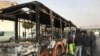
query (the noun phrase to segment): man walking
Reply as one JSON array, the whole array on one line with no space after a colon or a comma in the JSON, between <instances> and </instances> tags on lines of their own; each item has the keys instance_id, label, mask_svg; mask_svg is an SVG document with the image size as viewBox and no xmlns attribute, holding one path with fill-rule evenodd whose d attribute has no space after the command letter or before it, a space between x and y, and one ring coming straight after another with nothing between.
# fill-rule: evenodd
<instances>
[{"instance_id":1,"label":"man walking","mask_svg":"<svg viewBox=\"0 0 100 56\"><path fill-rule=\"evenodd\" d=\"M91 56L96 56L96 53L95 55L96 51L96 37L93 32L90 32L90 50Z\"/></svg>"},{"instance_id":2,"label":"man walking","mask_svg":"<svg viewBox=\"0 0 100 56\"><path fill-rule=\"evenodd\" d=\"M82 40L81 33L80 29L77 29L76 32L75 41L74 39L75 47L75 52L74 56L77 56L77 54L80 56L82 56ZM79 50L79 55L78 53Z\"/></svg>"},{"instance_id":3,"label":"man walking","mask_svg":"<svg viewBox=\"0 0 100 56\"><path fill-rule=\"evenodd\" d=\"M86 56L90 55L90 37L88 33L86 33L88 32L84 30L83 32L82 30L82 41L83 49L82 56Z\"/></svg>"}]
</instances>

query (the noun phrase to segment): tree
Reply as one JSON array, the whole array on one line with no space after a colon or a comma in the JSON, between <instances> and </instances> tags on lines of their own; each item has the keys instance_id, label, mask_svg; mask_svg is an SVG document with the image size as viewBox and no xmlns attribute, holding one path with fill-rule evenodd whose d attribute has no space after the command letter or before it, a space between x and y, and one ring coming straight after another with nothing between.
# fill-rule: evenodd
<instances>
[{"instance_id":1,"label":"tree","mask_svg":"<svg viewBox=\"0 0 100 56\"><path fill-rule=\"evenodd\" d=\"M34 24L30 22L26 22L26 21L22 23L22 27L26 29L28 29L32 28Z\"/></svg>"},{"instance_id":2,"label":"tree","mask_svg":"<svg viewBox=\"0 0 100 56\"><path fill-rule=\"evenodd\" d=\"M28 21L24 21L22 24L22 27L25 28L25 39L26 37L26 29L27 29L29 33L29 29L33 27L35 25L33 23Z\"/></svg>"}]
</instances>

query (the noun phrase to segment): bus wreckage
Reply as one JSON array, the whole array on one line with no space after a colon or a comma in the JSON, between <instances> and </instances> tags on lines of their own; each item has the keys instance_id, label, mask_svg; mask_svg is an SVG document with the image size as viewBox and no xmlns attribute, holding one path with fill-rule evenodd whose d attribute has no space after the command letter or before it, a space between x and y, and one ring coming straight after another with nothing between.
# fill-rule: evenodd
<instances>
[{"instance_id":1,"label":"bus wreckage","mask_svg":"<svg viewBox=\"0 0 100 56\"><path fill-rule=\"evenodd\" d=\"M31 2L17 5L6 8L1 9L0 12L0 20L1 20L5 21L3 20L13 21L14 23L14 29L15 33L12 39L11 37L10 40L6 42L1 42L0 45L0 56L8 56L6 55L15 56L31 56L29 55L34 56L59 56L59 55L61 56L68 52L67 47L68 49L67 44L67 32L71 30L75 30L77 28L72 22L65 19L50 9L39 2L37 1L33 1L35 2ZM29 29L30 30L30 34L28 37L26 33L27 33L25 29L25 32L24 31L23 36L24 37L20 36L22 32L21 31L21 26L22 26L26 29ZM8 26L9 28L9 25Z\"/></svg>"}]
</instances>

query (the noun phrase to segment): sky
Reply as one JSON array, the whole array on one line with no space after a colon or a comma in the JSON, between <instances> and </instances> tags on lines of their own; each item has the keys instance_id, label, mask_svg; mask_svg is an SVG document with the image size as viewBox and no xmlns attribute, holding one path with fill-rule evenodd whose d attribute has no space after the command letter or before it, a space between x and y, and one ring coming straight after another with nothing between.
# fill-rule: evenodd
<instances>
[{"instance_id":1,"label":"sky","mask_svg":"<svg viewBox=\"0 0 100 56\"><path fill-rule=\"evenodd\" d=\"M57 13L66 19L71 21L78 27L89 26L93 25L91 26L96 25L100 25L100 21L99 23L100 19L99 20L100 16L100 0L36 0L34 1L38 1L42 3ZM28 2L33 1L35 0L2 0L4 1L8 1L17 2L19 4Z\"/></svg>"}]
</instances>

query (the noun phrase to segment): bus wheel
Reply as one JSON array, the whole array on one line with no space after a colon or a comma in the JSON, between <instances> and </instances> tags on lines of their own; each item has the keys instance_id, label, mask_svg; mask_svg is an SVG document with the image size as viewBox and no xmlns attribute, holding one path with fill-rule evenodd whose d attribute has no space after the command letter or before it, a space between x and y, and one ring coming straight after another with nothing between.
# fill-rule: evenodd
<instances>
[{"instance_id":1,"label":"bus wheel","mask_svg":"<svg viewBox=\"0 0 100 56\"><path fill-rule=\"evenodd\" d=\"M61 53L62 50L60 46L59 46L56 51L56 56L62 56L62 51Z\"/></svg>"},{"instance_id":2,"label":"bus wheel","mask_svg":"<svg viewBox=\"0 0 100 56\"><path fill-rule=\"evenodd\" d=\"M41 56L50 56L48 54L48 50L49 49L45 48L41 50L40 55Z\"/></svg>"},{"instance_id":3,"label":"bus wheel","mask_svg":"<svg viewBox=\"0 0 100 56\"><path fill-rule=\"evenodd\" d=\"M52 56L61 56L65 53L65 49L62 41L60 41L56 43L54 47L52 52Z\"/></svg>"}]
</instances>

